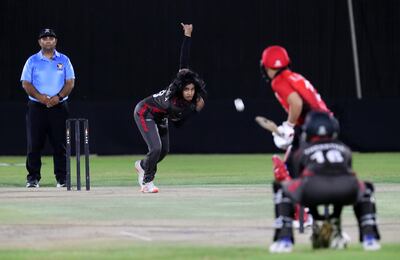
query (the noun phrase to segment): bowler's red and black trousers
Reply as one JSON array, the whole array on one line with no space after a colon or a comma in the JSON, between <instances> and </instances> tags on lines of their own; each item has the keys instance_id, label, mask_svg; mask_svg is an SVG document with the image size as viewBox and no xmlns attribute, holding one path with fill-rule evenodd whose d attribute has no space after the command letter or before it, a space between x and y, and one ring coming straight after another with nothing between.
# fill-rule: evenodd
<instances>
[{"instance_id":1,"label":"bowler's red and black trousers","mask_svg":"<svg viewBox=\"0 0 400 260\"><path fill-rule=\"evenodd\" d=\"M140 101L136 106L134 112L134 119L139 130L148 147L148 152L143 160L141 160L141 165L145 172L144 177L144 183L152 182L157 171L157 163L164 159L169 151L169 141L168 118L165 118L167 114L165 110L158 108L153 105L149 104L144 101Z\"/></svg>"}]
</instances>

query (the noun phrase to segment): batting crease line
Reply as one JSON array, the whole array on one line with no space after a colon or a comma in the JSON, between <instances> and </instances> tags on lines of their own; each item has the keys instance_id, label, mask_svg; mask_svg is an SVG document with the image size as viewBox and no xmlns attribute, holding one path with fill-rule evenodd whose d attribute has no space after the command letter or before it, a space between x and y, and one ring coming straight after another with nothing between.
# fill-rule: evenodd
<instances>
[{"instance_id":1,"label":"batting crease line","mask_svg":"<svg viewBox=\"0 0 400 260\"><path fill-rule=\"evenodd\" d=\"M124 231L120 232L120 234L132 237L137 238L141 240L147 241L151 241L153 240L149 237L147 237L143 236L128 232Z\"/></svg>"}]
</instances>

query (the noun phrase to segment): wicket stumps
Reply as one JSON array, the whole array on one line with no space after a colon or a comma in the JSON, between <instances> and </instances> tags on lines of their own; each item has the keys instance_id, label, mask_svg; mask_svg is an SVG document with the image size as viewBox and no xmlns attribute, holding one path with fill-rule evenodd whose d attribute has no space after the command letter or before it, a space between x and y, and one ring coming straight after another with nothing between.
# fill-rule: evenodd
<instances>
[{"instance_id":1,"label":"wicket stumps","mask_svg":"<svg viewBox=\"0 0 400 260\"><path fill-rule=\"evenodd\" d=\"M74 125L75 133L74 132L75 140L75 144L76 166L76 174L77 180L76 182L77 190L81 190L80 162L80 153L81 143L80 139L81 135L81 121L83 124L84 145L85 161L85 178L86 190L90 190L90 183L89 160L89 126L88 119L80 118L72 118L66 120L66 172L67 170L66 177L66 182L67 190L71 190L71 125Z\"/></svg>"}]
</instances>

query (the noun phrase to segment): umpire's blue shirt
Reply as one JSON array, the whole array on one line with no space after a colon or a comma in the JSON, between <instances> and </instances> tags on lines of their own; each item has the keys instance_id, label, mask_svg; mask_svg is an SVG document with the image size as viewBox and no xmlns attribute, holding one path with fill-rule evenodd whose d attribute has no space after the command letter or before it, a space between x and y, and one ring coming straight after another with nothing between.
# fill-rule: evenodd
<instances>
[{"instance_id":1,"label":"umpire's blue shirt","mask_svg":"<svg viewBox=\"0 0 400 260\"><path fill-rule=\"evenodd\" d=\"M66 80L73 79L75 78L73 67L68 57L65 55L56 51L55 50L54 56L50 59L44 56L40 50L38 53L30 56L24 66L21 77L21 81L27 81L31 83L36 89L39 93L47 95L51 97L56 95L60 92L64 85ZM39 101L30 96L28 98L34 101ZM64 101L65 100L69 97L65 97Z\"/></svg>"}]
</instances>

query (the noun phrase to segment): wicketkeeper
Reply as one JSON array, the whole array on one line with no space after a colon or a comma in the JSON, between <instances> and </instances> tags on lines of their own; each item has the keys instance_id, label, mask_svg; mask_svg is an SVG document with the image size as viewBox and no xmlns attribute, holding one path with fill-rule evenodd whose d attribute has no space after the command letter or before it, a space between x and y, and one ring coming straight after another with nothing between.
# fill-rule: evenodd
<instances>
[{"instance_id":1,"label":"wicketkeeper","mask_svg":"<svg viewBox=\"0 0 400 260\"><path fill-rule=\"evenodd\" d=\"M291 178L283 161L277 160L278 167L274 170L275 180L273 187L276 219L275 226L274 242L270 247L270 253L284 253L292 251L294 242L292 227L295 203L308 207L314 219L324 221L322 226L315 220L313 226L312 242L314 248L320 248L329 247L337 249L345 248L349 240L348 236L342 232L340 219L343 206L348 205L353 205L354 212L358 222L360 234L359 238L365 250L380 250L379 241L380 237L377 226L375 202L373 195L374 187L372 183L360 181L352 169L352 163L351 150L337 138L339 131L339 125L336 119L328 113L322 112L310 112L306 117L301 136L300 148L293 154L293 168L296 178ZM317 205L333 205L333 213L320 214L317 209Z\"/></svg>"}]
</instances>

